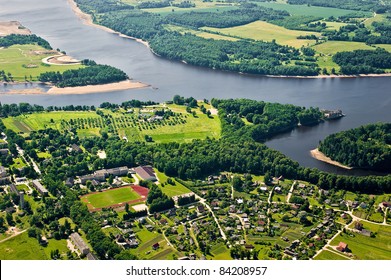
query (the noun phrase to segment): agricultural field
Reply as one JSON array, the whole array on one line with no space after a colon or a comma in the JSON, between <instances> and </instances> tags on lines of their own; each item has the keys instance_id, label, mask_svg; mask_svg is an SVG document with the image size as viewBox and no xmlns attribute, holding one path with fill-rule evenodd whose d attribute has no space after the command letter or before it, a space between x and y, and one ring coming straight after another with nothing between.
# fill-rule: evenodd
<instances>
[{"instance_id":1,"label":"agricultural field","mask_svg":"<svg viewBox=\"0 0 391 280\"><path fill-rule=\"evenodd\" d=\"M211 255L213 256L213 260L228 260L232 259L230 254L230 250L228 249L224 243L219 243L211 247Z\"/></svg>"},{"instance_id":2,"label":"agricultural field","mask_svg":"<svg viewBox=\"0 0 391 280\"><path fill-rule=\"evenodd\" d=\"M315 257L314 260L347 260L347 258L342 256L343 255L338 254L328 250L323 250L320 254Z\"/></svg>"},{"instance_id":3,"label":"agricultural field","mask_svg":"<svg viewBox=\"0 0 391 280\"><path fill-rule=\"evenodd\" d=\"M37 81L37 77L42 73L52 71L56 71L63 72L67 70L80 68L85 66L79 65L50 65L42 63L42 59L54 54L44 54L48 51L40 46L34 45L14 45L7 48L0 49L0 69L6 69L7 73L11 73L15 81L25 81L25 79L32 81Z\"/></svg>"},{"instance_id":4,"label":"agricultural field","mask_svg":"<svg viewBox=\"0 0 391 280\"><path fill-rule=\"evenodd\" d=\"M190 33L203 38L208 39L221 40L236 41L240 39L236 38L235 38L228 36L201 31L196 30L180 26L173 25L171 24L167 24L166 26L165 24L165 29L169 31L173 31L178 32L182 34Z\"/></svg>"},{"instance_id":5,"label":"agricultural field","mask_svg":"<svg viewBox=\"0 0 391 280\"><path fill-rule=\"evenodd\" d=\"M257 21L244 25L235 27L227 28L213 28L205 27L201 29L203 30L217 32L223 35L232 36L236 36L241 38L259 40L266 41L270 42L274 40L279 44L292 46L298 48L302 46L306 46L314 44L316 40L301 40L296 38L299 36L314 35L318 36L321 34L317 32L290 30L283 27L262 21Z\"/></svg>"},{"instance_id":6,"label":"agricultural field","mask_svg":"<svg viewBox=\"0 0 391 280\"><path fill-rule=\"evenodd\" d=\"M365 50L373 50L376 48L367 45L364 43L358 42L336 41L328 41L314 46L313 47L317 52L328 55L338 53L336 52L348 51L352 51L360 49Z\"/></svg>"},{"instance_id":7,"label":"agricultural field","mask_svg":"<svg viewBox=\"0 0 391 280\"><path fill-rule=\"evenodd\" d=\"M102 116L93 111L60 111L36 113L7 118L3 120L6 127L13 130L18 133L23 133L25 137L32 131L48 128L56 129L61 131L75 128L80 138L95 136L99 136L102 131L119 135L121 138L126 137L128 141L144 141L146 136L150 136L154 142L189 142L195 139L215 138L219 138L221 133L220 121L218 117L213 115L209 117L198 109L191 109L195 112L194 114L187 112L185 106L170 105L166 107L158 106L146 109L137 109L132 113L128 113L124 111L112 112L109 110L101 110ZM173 111L172 116L159 120L150 120L154 115L154 110L163 109ZM205 104L206 109L210 109L209 105Z\"/></svg>"},{"instance_id":8,"label":"agricultural field","mask_svg":"<svg viewBox=\"0 0 391 280\"><path fill-rule=\"evenodd\" d=\"M130 187L121 187L123 188L112 189L105 191L88 194L82 197L81 196L81 200L88 205L90 209L103 208L108 207L112 205L128 202L135 200L140 199L140 196Z\"/></svg>"},{"instance_id":9,"label":"agricultural field","mask_svg":"<svg viewBox=\"0 0 391 280\"><path fill-rule=\"evenodd\" d=\"M365 222L362 222L365 229L372 231L376 237L369 237L356 233L352 235L345 234L339 235L332 241L331 246L337 246L341 242L345 242L348 246L356 259L377 260L387 260L391 259L391 227L389 226L377 225Z\"/></svg>"}]
</instances>

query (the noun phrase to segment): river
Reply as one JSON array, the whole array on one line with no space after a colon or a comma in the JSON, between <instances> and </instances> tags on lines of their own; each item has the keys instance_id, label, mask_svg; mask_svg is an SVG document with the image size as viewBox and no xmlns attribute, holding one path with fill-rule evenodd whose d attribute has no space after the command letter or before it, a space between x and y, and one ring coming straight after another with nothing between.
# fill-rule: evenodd
<instances>
[{"instance_id":1,"label":"river","mask_svg":"<svg viewBox=\"0 0 391 280\"><path fill-rule=\"evenodd\" d=\"M370 123L391 121L391 77L315 79L276 78L260 77L218 71L186 65L182 63L169 61L153 55L148 48L138 42L111 34L97 28L85 25L76 17L66 0L0 0L0 20L18 20L33 32L49 41L53 48L58 48L79 59L88 58L103 64L115 66L123 70L134 79L151 85L151 88L83 95L15 95L4 93L7 89L29 88L29 85L9 85L6 89L0 85L0 102L5 103L27 102L46 106L53 105L98 105L106 101L116 103L131 99L162 101L171 100L174 95L192 96L198 99L225 98L244 98L331 109L342 109L347 116L339 120L326 122L314 127L302 127L273 138L266 142L268 146L282 152L304 166L314 167L331 172L362 175L362 171L347 171L316 160L310 156L309 151L317 146L319 141L325 138L329 134Z\"/></svg>"}]
</instances>

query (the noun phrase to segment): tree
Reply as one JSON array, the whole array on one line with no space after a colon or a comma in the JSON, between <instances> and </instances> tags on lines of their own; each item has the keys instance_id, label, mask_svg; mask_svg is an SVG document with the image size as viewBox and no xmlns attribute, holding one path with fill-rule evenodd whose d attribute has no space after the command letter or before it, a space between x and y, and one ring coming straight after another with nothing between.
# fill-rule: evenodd
<instances>
[{"instance_id":1,"label":"tree","mask_svg":"<svg viewBox=\"0 0 391 280\"><path fill-rule=\"evenodd\" d=\"M243 183L242 179L238 176L234 176L232 182L234 190L241 192L243 189Z\"/></svg>"}]
</instances>

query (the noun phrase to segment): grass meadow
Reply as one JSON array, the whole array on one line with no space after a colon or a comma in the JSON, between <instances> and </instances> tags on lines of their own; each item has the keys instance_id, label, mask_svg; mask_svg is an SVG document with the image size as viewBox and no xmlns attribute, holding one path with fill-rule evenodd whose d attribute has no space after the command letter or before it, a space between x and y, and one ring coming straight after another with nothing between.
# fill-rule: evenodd
<instances>
[{"instance_id":1,"label":"grass meadow","mask_svg":"<svg viewBox=\"0 0 391 280\"><path fill-rule=\"evenodd\" d=\"M175 180L173 178L174 185L168 184L167 181L168 177L163 173L155 169L155 171L160 182L159 187L162 191L165 194L170 197L192 192L188 189L186 187ZM163 182L166 185L162 186Z\"/></svg>"},{"instance_id":2,"label":"grass meadow","mask_svg":"<svg viewBox=\"0 0 391 280\"><path fill-rule=\"evenodd\" d=\"M33 51L45 51L45 49L39 46L35 45L14 45L7 48L0 49L0 69L4 69L7 73L11 73L15 81L25 81L25 76L28 80L37 81L38 76L42 73L52 71L56 71L63 72L67 70L73 69L77 69L84 66L78 65L48 65L42 63L42 59L47 57L51 55L45 54L37 54ZM30 77L31 74L32 80Z\"/></svg>"}]
</instances>

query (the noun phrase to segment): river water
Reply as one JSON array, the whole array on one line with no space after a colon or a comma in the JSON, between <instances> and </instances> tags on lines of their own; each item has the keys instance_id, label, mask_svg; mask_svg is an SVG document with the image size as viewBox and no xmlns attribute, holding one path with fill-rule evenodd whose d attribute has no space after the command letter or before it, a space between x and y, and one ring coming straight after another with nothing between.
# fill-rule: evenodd
<instances>
[{"instance_id":1,"label":"river water","mask_svg":"<svg viewBox=\"0 0 391 280\"><path fill-rule=\"evenodd\" d=\"M73 12L66 0L0 0L0 21L11 20L18 20L33 32L49 41L53 48L58 48L79 59L88 58L103 64L107 64L120 68L135 80L150 84L151 88L83 95L13 95L5 93L0 93L0 102L5 103L13 103L26 102L43 105L98 105L106 101L116 103L131 99L162 101L171 100L174 95L192 96L198 99L225 98L244 98L331 109L342 109L347 116L339 120L326 122L314 127L302 127L276 137L266 142L269 147L279 150L304 166L315 167L326 171L362 175L362 171L345 171L314 159L310 156L309 151L317 146L319 141L325 138L329 134L371 123L391 121L391 77L324 79L269 78L237 74L190 66L182 63L169 61L153 55L150 50L140 43L111 34L97 28L85 25ZM0 86L0 91L29 88L30 85Z\"/></svg>"}]
</instances>

